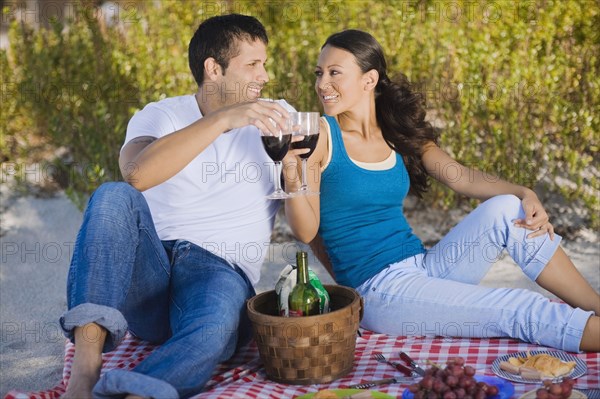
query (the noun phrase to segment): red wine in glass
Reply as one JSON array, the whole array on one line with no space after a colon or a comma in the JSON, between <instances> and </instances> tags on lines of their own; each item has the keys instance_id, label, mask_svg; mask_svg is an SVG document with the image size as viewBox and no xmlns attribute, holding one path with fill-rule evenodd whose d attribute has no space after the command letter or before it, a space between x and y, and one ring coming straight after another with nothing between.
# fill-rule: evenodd
<instances>
[{"instance_id":1,"label":"red wine in glass","mask_svg":"<svg viewBox=\"0 0 600 399\"><path fill-rule=\"evenodd\" d=\"M279 134L274 135L264 131L261 131L261 138L263 146L268 156L275 162L275 174L274 178L275 184L275 191L266 197L269 199L286 199L291 197L282 189L281 178L282 160L288 152L292 137L290 130L289 120L279 131Z\"/></svg>"},{"instance_id":2,"label":"red wine in glass","mask_svg":"<svg viewBox=\"0 0 600 399\"><path fill-rule=\"evenodd\" d=\"M301 186L298 190L291 194L292 196L305 195L319 195L318 191L311 191L307 183L307 160L314 151L318 142L319 130L319 120L320 116L318 112L296 112L290 114L290 120L292 135L303 138L290 144L292 149L310 149L307 153L298 155L302 161L302 179Z\"/></svg>"},{"instance_id":3,"label":"red wine in glass","mask_svg":"<svg viewBox=\"0 0 600 399\"><path fill-rule=\"evenodd\" d=\"M309 158L314 151L316 147L318 140L318 135L308 135L304 136L303 140L291 143L291 149L303 149L308 148L310 152L303 154L299 154L299 158L305 159Z\"/></svg>"},{"instance_id":4,"label":"red wine in glass","mask_svg":"<svg viewBox=\"0 0 600 399\"><path fill-rule=\"evenodd\" d=\"M278 162L282 161L288 151L291 140L292 134L283 134L278 136L274 136L262 135L261 137L264 148L268 155L273 161Z\"/></svg>"}]
</instances>

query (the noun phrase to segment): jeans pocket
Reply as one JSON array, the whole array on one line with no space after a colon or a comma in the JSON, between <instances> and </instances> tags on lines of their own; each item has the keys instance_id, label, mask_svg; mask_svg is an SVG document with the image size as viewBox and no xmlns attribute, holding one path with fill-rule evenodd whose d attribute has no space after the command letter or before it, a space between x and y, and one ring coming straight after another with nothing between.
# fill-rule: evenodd
<instances>
[{"instance_id":1,"label":"jeans pocket","mask_svg":"<svg viewBox=\"0 0 600 399\"><path fill-rule=\"evenodd\" d=\"M390 264L380 271L375 275L371 277L355 289L363 296L365 296L361 293L376 292L378 287L383 277L384 279L391 266Z\"/></svg>"},{"instance_id":2,"label":"jeans pocket","mask_svg":"<svg viewBox=\"0 0 600 399\"><path fill-rule=\"evenodd\" d=\"M171 259L171 263L173 266L176 262L185 258L189 254L190 250L192 244L188 241L178 240L173 247Z\"/></svg>"}]
</instances>

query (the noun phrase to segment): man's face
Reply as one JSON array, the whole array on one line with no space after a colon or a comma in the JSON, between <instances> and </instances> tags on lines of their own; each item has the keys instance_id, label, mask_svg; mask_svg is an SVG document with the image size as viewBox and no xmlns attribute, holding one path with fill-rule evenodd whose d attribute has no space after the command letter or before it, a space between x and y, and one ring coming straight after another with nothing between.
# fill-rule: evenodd
<instances>
[{"instance_id":1,"label":"man's face","mask_svg":"<svg viewBox=\"0 0 600 399\"><path fill-rule=\"evenodd\" d=\"M249 101L259 98L263 87L269 80L267 73L264 66L267 58L266 51L266 46L260 39L252 42L244 41L238 41L237 43L239 54L230 59L228 67L218 79L218 88L220 92L222 101L224 106L240 102Z\"/></svg>"}]
</instances>

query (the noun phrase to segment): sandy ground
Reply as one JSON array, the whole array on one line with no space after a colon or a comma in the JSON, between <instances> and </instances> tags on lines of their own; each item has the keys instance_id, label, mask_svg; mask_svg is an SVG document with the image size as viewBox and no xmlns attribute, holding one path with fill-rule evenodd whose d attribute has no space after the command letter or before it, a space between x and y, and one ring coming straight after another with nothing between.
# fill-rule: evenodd
<instances>
[{"instance_id":1,"label":"sandy ground","mask_svg":"<svg viewBox=\"0 0 600 399\"><path fill-rule=\"evenodd\" d=\"M0 398L12 389L27 390L39 390L51 388L61 379L64 342L57 320L66 307L65 294L66 277L74 241L82 218L81 214L62 193L50 198L14 197L10 195L6 186L0 186L1 227L0 308L1 338L0 343ZM582 240L565 243L565 249L595 288L600 291L600 249L597 235L591 233ZM294 256L297 246L295 242L280 242L271 245L271 249L263 268L263 276L257 288L261 290L272 289L280 271ZM503 286L534 289L545 294L550 295L525 278L517 267L508 257L504 257L489 272L482 284L492 286ZM440 237L448 220L443 223L425 223L418 225L413 224L418 235L428 241L435 241ZM325 283L332 281L321 266L312 262L317 273ZM413 221L431 219L431 214L427 214L420 219L418 215L410 216ZM454 218L461 216L450 214Z\"/></svg>"}]
</instances>

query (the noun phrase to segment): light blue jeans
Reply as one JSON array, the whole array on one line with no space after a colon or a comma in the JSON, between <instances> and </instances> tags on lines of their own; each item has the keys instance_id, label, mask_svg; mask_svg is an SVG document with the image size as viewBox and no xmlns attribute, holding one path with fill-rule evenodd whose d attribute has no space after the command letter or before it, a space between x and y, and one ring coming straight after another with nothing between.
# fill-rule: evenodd
<instances>
[{"instance_id":1,"label":"light blue jeans","mask_svg":"<svg viewBox=\"0 0 600 399\"><path fill-rule=\"evenodd\" d=\"M162 345L132 370L115 370L106 372L94 387L94 398L121 398L129 394L164 399L188 397L200 392L217 365L233 355L237 345L249 341L251 330L245 309L245 301L256 293L241 269L185 240L162 241L158 238L147 203L141 193L126 183L107 183L98 188L90 199L75 246L67 283L68 311L59 319L65 333L72 341L74 327L94 322L104 327L108 332L103 351L112 351L121 341L128 330L139 338Z\"/></svg>"},{"instance_id":2,"label":"light blue jeans","mask_svg":"<svg viewBox=\"0 0 600 399\"><path fill-rule=\"evenodd\" d=\"M485 201L456 226L438 243L426 252L391 265L361 285L357 289L364 299L365 309L361 326L370 330L395 335L433 335L463 337L511 337L572 352L578 352L583 330L592 313L562 303L552 302L542 295L524 289L491 288L478 285L504 248L531 280L535 281L555 252L561 240L557 234L553 241L546 235L530 239L525 238L532 231L513 226L513 220L524 217L520 199L511 195L501 195Z\"/></svg>"}]
</instances>

